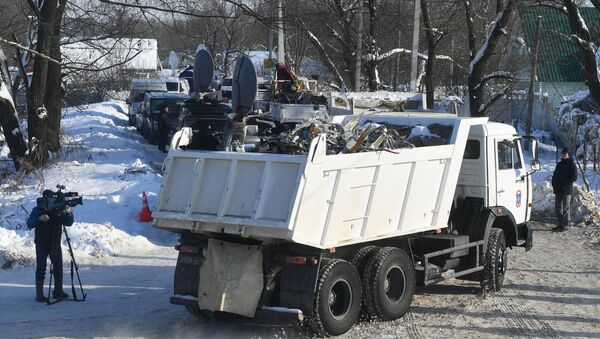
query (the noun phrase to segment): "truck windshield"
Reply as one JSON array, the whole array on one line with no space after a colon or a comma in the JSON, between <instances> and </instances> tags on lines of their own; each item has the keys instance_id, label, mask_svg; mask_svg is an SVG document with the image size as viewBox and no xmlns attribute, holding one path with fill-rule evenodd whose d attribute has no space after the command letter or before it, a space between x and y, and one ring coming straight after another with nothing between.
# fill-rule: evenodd
<instances>
[{"instance_id":1,"label":"truck windshield","mask_svg":"<svg viewBox=\"0 0 600 339\"><path fill-rule=\"evenodd\" d=\"M179 83L177 82L166 82L167 90L167 91L172 92L178 92L179 90Z\"/></svg>"},{"instance_id":2,"label":"truck windshield","mask_svg":"<svg viewBox=\"0 0 600 339\"><path fill-rule=\"evenodd\" d=\"M184 101L184 99L153 99L151 102L151 113L160 113L165 107L169 107L169 114L179 114Z\"/></svg>"},{"instance_id":3,"label":"truck windshield","mask_svg":"<svg viewBox=\"0 0 600 339\"><path fill-rule=\"evenodd\" d=\"M131 91L130 96L132 102L140 102L144 100L144 94L147 92L143 91Z\"/></svg>"}]
</instances>

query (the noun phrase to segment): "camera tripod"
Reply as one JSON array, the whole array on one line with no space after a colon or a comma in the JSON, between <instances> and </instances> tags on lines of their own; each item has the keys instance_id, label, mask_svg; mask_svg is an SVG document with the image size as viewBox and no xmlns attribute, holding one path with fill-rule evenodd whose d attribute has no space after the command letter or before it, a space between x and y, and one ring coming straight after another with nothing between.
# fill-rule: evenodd
<instances>
[{"instance_id":1,"label":"camera tripod","mask_svg":"<svg viewBox=\"0 0 600 339\"><path fill-rule=\"evenodd\" d=\"M72 301L81 302L85 301L87 295L84 291L78 270L78 266L76 262L70 240L65 226L63 224L62 229L63 233L64 232L67 244L68 244L68 249L71 259L70 267L71 283L73 299L66 299ZM47 305L55 304L65 299L57 299L54 301L50 301L51 294L52 290L53 266L53 260L51 260L50 271L50 279L48 289ZM76 291L74 277L74 273L78 280L79 285L81 292L82 298L78 298ZM51 250L52 255L56 255L54 247ZM53 233L56 232L56 227L53 231ZM54 233L53 238L54 240Z\"/></svg>"}]
</instances>

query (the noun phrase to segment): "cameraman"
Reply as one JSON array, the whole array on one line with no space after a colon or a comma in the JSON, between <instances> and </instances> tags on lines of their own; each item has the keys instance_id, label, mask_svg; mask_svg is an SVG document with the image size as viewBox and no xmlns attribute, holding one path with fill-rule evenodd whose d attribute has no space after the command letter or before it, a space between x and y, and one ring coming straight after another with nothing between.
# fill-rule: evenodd
<instances>
[{"instance_id":1,"label":"cameraman","mask_svg":"<svg viewBox=\"0 0 600 339\"><path fill-rule=\"evenodd\" d=\"M52 264L55 281L55 288L52 295L57 299L64 299L70 296L63 291L63 266L61 246L62 226L71 226L74 221L71 207L67 206L63 211L44 211L37 207L34 207L28 219L27 224L30 229L35 228L36 265L36 301L41 302L47 301L43 291L46 267L46 260L49 255ZM51 198L55 193L50 190L43 191L43 198Z\"/></svg>"}]
</instances>

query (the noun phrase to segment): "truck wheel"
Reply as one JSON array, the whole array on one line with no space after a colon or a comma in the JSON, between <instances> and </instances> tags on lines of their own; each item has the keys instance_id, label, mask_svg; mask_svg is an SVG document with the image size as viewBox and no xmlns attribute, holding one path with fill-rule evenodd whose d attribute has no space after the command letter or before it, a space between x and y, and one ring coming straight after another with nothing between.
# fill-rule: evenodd
<instances>
[{"instance_id":1,"label":"truck wheel","mask_svg":"<svg viewBox=\"0 0 600 339\"><path fill-rule=\"evenodd\" d=\"M500 291L503 284L505 274L507 266L507 251L505 238L503 230L499 228L492 228L489 235L485 257L482 285L482 289L492 291Z\"/></svg>"},{"instance_id":2,"label":"truck wheel","mask_svg":"<svg viewBox=\"0 0 600 339\"><path fill-rule=\"evenodd\" d=\"M380 248L380 247L372 245L360 248L358 252L356 252L351 261L352 264L356 269L358 273L361 278L362 286L365 286L365 281L363 281L365 274L365 269L369 260ZM368 321L369 315L364 300L361 307L361 317ZM365 298L365 293L363 293L363 299Z\"/></svg>"},{"instance_id":3,"label":"truck wheel","mask_svg":"<svg viewBox=\"0 0 600 339\"><path fill-rule=\"evenodd\" d=\"M321 263L318 280L313 302L313 315L310 320L310 326L317 335L324 336L333 336L340 335L347 332L351 328L358 318L360 310L361 300L361 287L360 278L356 270L349 262L338 259L324 260Z\"/></svg>"},{"instance_id":4,"label":"truck wheel","mask_svg":"<svg viewBox=\"0 0 600 339\"><path fill-rule=\"evenodd\" d=\"M375 316L383 320L393 320L402 317L408 310L414 294L416 283L416 276L413 264L406 252L400 249L392 247L386 247L379 250L376 254L372 256L367 265L363 279L364 287L364 300L367 311L371 316Z\"/></svg>"},{"instance_id":5,"label":"truck wheel","mask_svg":"<svg viewBox=\"0 0 600 339\"><path fill-rule=\"evenodd\" d=\"M351 261L352 265L354 266L361 277L364 275L364 271L367 264L372 255L378 251L381 248L377 246L365 246L360 249L353 257Z\"/></svg>"}]
</instances>

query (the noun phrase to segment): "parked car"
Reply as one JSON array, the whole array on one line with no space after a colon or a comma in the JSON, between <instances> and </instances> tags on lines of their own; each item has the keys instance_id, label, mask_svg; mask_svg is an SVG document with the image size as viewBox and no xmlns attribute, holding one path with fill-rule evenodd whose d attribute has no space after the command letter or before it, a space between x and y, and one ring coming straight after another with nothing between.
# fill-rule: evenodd
<instances>
[{"instance_id":1,"label":"parked car","mask_svg":"<svg viewBox=\"0 0 600 339\"><path fill-rule=\"evenodd\" d=\"M228 101L230 101L232 97L232 79L231 77L227 77L222 80L221 87L221 96Z\"/></svg>"},{"instance_id":2,"label":"parked car","mask_svg":"<svg viewBox=\"0 0 600 339\"><path fill-rule=\"evenodd\" d=\"M181 109L182 106L185 100L189 98L188 94L179 93L149 92L145 94L143 103L138 115L139 123L141 134L153 144L158 142L160 134L159 125L160 116L164 108L168 107L169 112L168 116L169 134L172 134L175 130Z\"/></svg>"}]
</instances>

